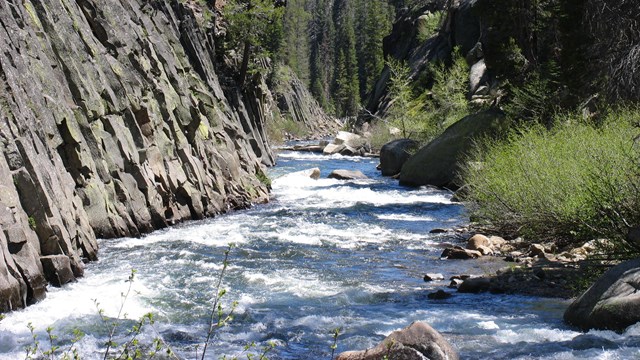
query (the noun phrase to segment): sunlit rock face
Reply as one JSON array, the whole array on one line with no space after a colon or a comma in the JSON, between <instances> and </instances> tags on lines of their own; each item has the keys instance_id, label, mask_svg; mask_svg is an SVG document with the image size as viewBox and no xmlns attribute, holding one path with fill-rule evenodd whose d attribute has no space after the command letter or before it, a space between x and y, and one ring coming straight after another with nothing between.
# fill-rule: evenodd
<instances>
[{"instance_id":1,"label":"sunlit rock face","mask_svg":"<svg viewBox=\"0 0 640 360\"><path fill-rule=\"evenodd\" d=\"M263 126L274 102L265 86L248 86L241 91L218 80L225 66L217 61L215 30L200 26L201 12L177 1L107 0L8 0L0 3L0 145L3 155L0 159L0 312L20 308L44 298L47 278L59 285L83 274L83 262L97 258L96 237L134 236L184 220L202 218L269 199L261 166L274 164L273 156L266 143Z\"/></svg>"}]
</instances>

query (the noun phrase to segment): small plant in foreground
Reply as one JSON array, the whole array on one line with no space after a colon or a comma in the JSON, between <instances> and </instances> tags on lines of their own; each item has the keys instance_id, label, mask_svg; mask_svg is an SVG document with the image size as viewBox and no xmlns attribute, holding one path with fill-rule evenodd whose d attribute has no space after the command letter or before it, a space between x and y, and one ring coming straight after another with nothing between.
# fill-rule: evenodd
<instances>
[{"instance_id":1,"label":"small plant in foreground","mask_svg":"<svg viewBox=\"0 0 640 360\"><path fill-rule=\"evenodd\" d=\"M333 360L334 358L335 352L337 348L337 346L338 338L342 330L340 327L338 327L332 331L332 334L333 342L331 346L331 359Z\"/></svg>"},{"instance_id":2,"label":"small plant in foreground","mask_svg":"<svg viewBox=\"0 0 640 360\"><path fill-rule=\"evenodd\" d=\"M123 327L122 322L128 316L124 311L126 303L132 291L132 287L137 271L133 268L127 280L127 290L121 294L121 302L116 318L108 318L98 302L94 300L101 321L106 328L108 334L104 352L102 356L103 360L112 359L125 360L162 358L167 359L182 359L158 336L150 343L140 340L144 328L150 326L155 331L153 326L155 322L154 315L150 313L145 314L129 328ZM207 336L202 348L202 353L197 352L201 346L196 346L194 359L204 360L207 353L214 341L215 336L218 330L228 325L234 319L234 313L238 304L235 300L231 306L230 310L226 313L221 301L228 291L222 288L222 282L229 264L229 255L233 245L230 245L224 254L223 266L218 277L214 291L214 296L209 316ZM73 330L73 337L69 343L63 347L59 344L58 336L54 334L52 326L46 329L48 344L48 349L43 347L35 331L35 327L29 322L28 327L31 334L31 343L25 347L26 354L25 360L55 359L68 360L77 360L81 358L76 345L86 335L79 330ZM277 345L273 341L258 349L255 341L245 346L241 354L232 357L222 356L225 360L237 360L242 357L248 360L268 360L267 356Z\"/></svg>"}]
</instances>

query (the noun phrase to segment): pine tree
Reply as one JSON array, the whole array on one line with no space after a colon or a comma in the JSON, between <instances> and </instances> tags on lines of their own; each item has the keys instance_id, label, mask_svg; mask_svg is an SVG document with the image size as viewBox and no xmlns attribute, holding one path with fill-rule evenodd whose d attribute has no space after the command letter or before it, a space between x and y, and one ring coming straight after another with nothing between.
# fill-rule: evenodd
<instances>
[{"instance_id":1,"label":"pine tree","mask_svg":"<svg viewBox=\"0 0 640 360\"><path fill-rule=\"evenodd\" d=\"M310 51L309 46L310 38L306 35L310 27L311 15L307 9L307 0L288 0L286 8L283 23L284 41L282 45L282 49L276 61L286 63L304 83L309 86L310 79L309 58Z\"/></svg>"},{"instance_id":2,"label":"pine tree","mask_svg":"<svg viewBox=\"0 0 640 360\"><path fill-rule=\"evenodd\" d=\"M282 21L283 9L275 5L273 0L228 0L224 7L224 17L228 24L228 32L231 36L229 40L232 47L242 50L241 68L239 74L238 81L242 86L250 69L250 63L252 58L268 56L278 52L282 43Z\"/></svg>"},{"instance_id":3,"label":"pine tree","mask_svg":"<svg viewBox=\"0 0 640 360\"><path fill-rule=\"evenodd\" d=\"M359 92L358 65L356 56L355 43L356 40L354 22L354 13L350 1L346 0L336 1L334 13L334 20L337 26L337 35L335 44L337 53L336 62L337 66L334 73L333 84L334 92L334 102L336 105L337 115L342 116L351 116L356 115L359 107Z\"/></svg>"}]
</instances>

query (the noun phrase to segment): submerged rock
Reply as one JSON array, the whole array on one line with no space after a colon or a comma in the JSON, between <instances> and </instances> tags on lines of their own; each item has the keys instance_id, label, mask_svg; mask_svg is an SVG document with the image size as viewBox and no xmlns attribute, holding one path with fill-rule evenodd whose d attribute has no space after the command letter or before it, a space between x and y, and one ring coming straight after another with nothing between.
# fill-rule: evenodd
<instances>
[{"instance_id":1,"label":"submerged rock","mask_svg":"<svg viewBox=\"0 0 640 360\"><path fill-rule=\"evenodd\" d=\"M426 282L435 281L444 280L444 276L442 274L438 273L428 273L424 275L423 280Z\"/></svg>"},{"instance_id":2,"label":"submerged rock","mask_svg":"<svg viewBox=\"0 0 640 360\"><path fill-rule=\"evenodd\" d=\"M336 360L380 360L384 358L399 360L458 360L459 358L457 353L441 334L424 322L415 322L403 330L393 332L378 345L374 348L362 351L350 351L339 354Z\"/></svg>"},{"instance_id":3,"label":"submerged rock","mask_svg":"<svg viewBox=\"0 0 640 360\"><path fill-rule=\"evenodd\" d=\"M564 320L568 323L586 330L591 329L604 329L620 331L640 321L640 259L634 259L613 267L606 272L583 294L568 307L564 315Z\"/></svg>"},{"instance_id":4,"label":"submerged rock","mask_svg":"<svg viewBox=\"0 0 640 360\"><path fill-rule=\"evenodd\" d=\"M428 294L428 298L434 300L442 300L450 298L452 295L452 294L440 289L433 293Z\"/></svg>"}]
</instances>

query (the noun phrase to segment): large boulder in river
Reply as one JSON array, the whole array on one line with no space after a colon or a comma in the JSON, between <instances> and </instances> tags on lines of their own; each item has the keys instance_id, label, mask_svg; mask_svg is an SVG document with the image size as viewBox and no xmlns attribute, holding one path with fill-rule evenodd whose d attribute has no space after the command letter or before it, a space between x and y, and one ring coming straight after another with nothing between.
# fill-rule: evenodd
<instances>
[{"instance_id":1,"label":"large boulder in river","mask_svg":"<svg viewBox=\"0 0 640 360\"><path fill-rule=\"evenodd\" d=\"M573 302L567 309L564 315L565 322L583 329L604 329L620 331L640 321L640 273L640 259L634 259L613 267L606 272L582 295Z\"/></svg>"},{"instance_id":2,"label":"large boulder in river","mask_svg":"<svg viewBox=\"0 0 640 360\"><path fill-rule=\"evenodd\" d=\"M397 139L385 144L380 151L380 168L383 176L392 176L398 174L404 164L409 158L413 150L415 150L418 144L415 140L407 139Z\"/></svg>"},{"instance_id":3,"label":"large boulder in river","mask_svg":"<svg viewBox=\"0 0 640 360\"><path fill-rule=\"evenodd\" d=\"M422 360L426 359L435 360L455 360L459 359L458 354L440 333L424 322L415 322L406 328L392 333L374 348L362 351L351 351L342 353L338 355L337 360L379 360L385 358L397 360Z\"/></svg>"},{"instance_id":4,"label":"large boulder in river","mask_svg":"<svg viewBox=\"0 0 640 360\"><path fill-rule=\"evenodd\" d=\"M412 186L432 185L440 187L457 188L456 181L456 176L462 164L472 145L473 140L480 137L495 136L506 128L507 122L502 113L496 110L488 110L476 114L468 115L445 130L443 134L432 141L407 160L400 173L400 184Z\"/></svg>"},{"instance_id":5,"label":"large boulder in river","mask_svg":"<svg viewBox=\"0 0 640 360\"><path fill-rule=\"evenodd\" d=\"M340 130L332 142L323 149L323 153L327 155L338 154L350 156L355 155L364 155L368 150L368 144L366 139L360 135Z\"/></svg>"},{"instance_id":6,"label":"large boulder in river","mask_svg":"<svg viewBox=\"0 0 640 360\"><path fill-rule=\"evenodd\" d=\"M328 176L328 178L342 180L348 180L367 179L368 177L358 170L333 170Z\"/></svg>"}]
</instances>

